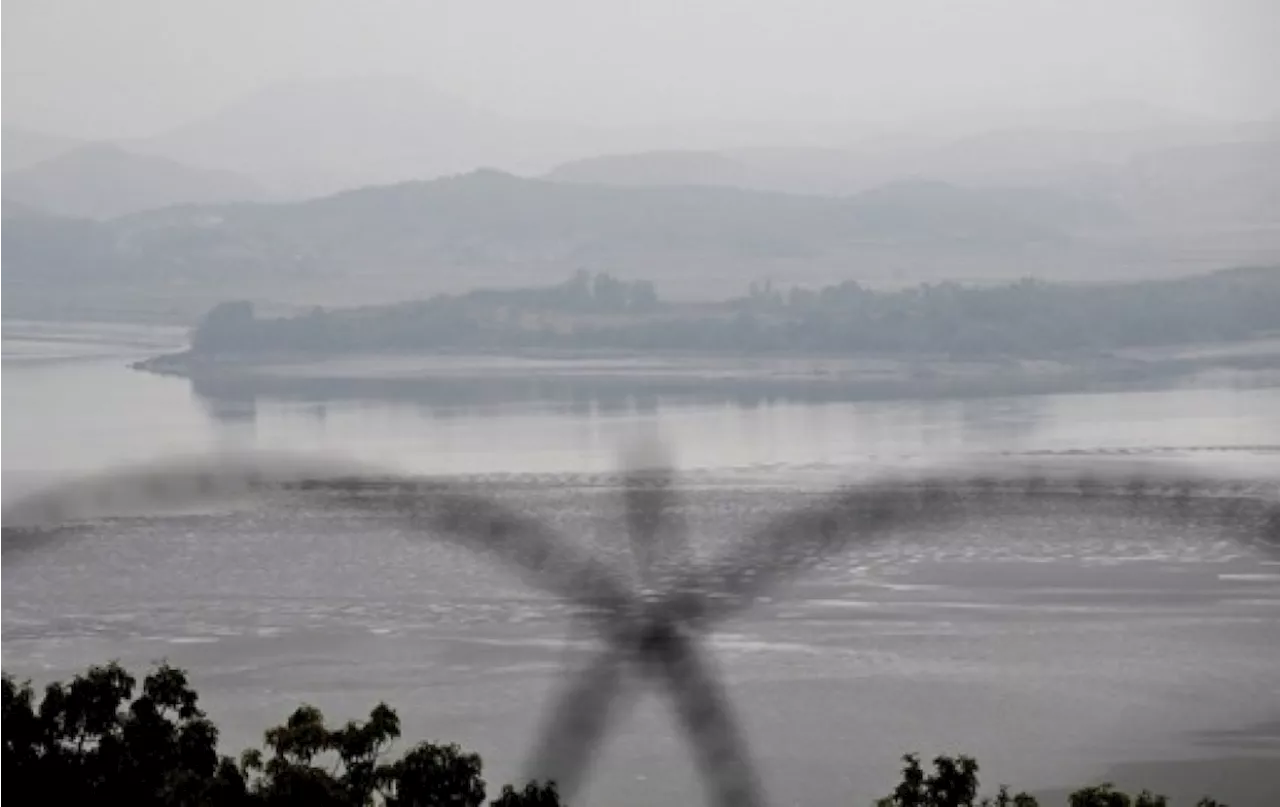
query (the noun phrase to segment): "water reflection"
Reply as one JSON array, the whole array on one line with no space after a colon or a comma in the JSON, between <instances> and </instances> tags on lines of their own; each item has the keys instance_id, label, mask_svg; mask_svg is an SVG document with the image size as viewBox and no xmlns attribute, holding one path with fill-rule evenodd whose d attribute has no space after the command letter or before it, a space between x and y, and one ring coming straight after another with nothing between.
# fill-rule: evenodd
<instances>
[{"instance_id":1,"label":"water reflection","mask_svg":"<svg viewBox=\"0 0 1280 807\"><path fill-rule=\"evenodd\" d=\"M730 406L743 411L787 405L899 401L945 401L953 419L1007 435L1011 429L1028 429L1044 396L1151 389L1269 389L1280 385L1279 374L1241 371L1228 374L1172 374L1158 377L1086 376L1076 374L940 377L915 375L837 380L819 375L786 376L698 373L695 368L665 373L602 371L598 368L579 369L566 362L518 372L500 369L487 373L460 360L454 366L382 375L372 364L367 374L336 375L263 373L219 373L195 376L189 383L194 396L216 421L238 422L254 419L257 402L338 403L371 402L415 407L432 417L444 418L536 408L577 418L653 415L664 405Z\"/></svg>"},{"instance_id":2,"label":"water reflection","mask_svg":"<svg viewBox=\"0 0 1280 807\"><path fill-rule=\"evenodd\" d=\"M193 400L205 413L212 420L230 427L252 426L258 418L257 395L246 392L228 395L204 395L193 386Z\"/></svg>"},{"instance_id":3,"label":"water reflection","mask_svg":"<svg viewBox=\"0 0 1280 807\"><path fill-rule=\"evenodd\" d=\"M968 397L899 397L913 391L897 381L853 389L795 379L771 379L766 383L739 377L580 375L546 373L454 375L354 378L241 376L197 379L189 383L211 418L224 428L244 425L236 417L251 405L263 429L257 444L337 444L380 459L397 456L416 470L494 471L515 469L602 470L612 466L615 447L642 427L656 427L680 448L685 467L722 467L837 464L956 452L1134 446L1280 443L1280 427L1268 412L1280 403L1280 390L1268 385L1253 394L1222 385L1220 377L1210 386L1191 384L1158 391Z\"/></svg>"},{"instance_id":4,"label":"water reflection","mask_svg":"<svg viewBox=\"0 0 1280 807\"><path fill-rule=\"evenodd\" d=\"M951 390L956 396L929 394L937 391L914 380L861 383L855 388L829 383L798 380L772 380L764 382L743 378L540 375L444 376L414 378L356 378L288 377L244 374L200 376L190 380L192 392L214 419L240 421L250 416L258 400L299 403L332 402L372 402L419 407L437 418L534 407L575 417L652 415L663 405L730 406L737 409L752 410L787 404L820 404L865 401L957 398L961 403L946 405L959 407L963 419L987 419L992 407L989 400L1002 392L998 385ZM1034 395L1001 405L1010 410L1029 412L1036 406ZM1057 392L1062 383L1046 379L1042 392ZM1025 415L1013 415L1014 420L1026 420Z\"/></svg>"},{"instance_id":5,"label":"water reflection","mask_svg":"<svg viewBox=\"0 0 1280 807\"><path fill-rule=\"evenodd\" d=\"M485 375L459 362L441 372L359 375L360 366L343 368L348 377L283 376L162 377L128 369L126 360L87 357L79 361L51 363L4 362L5 480L27 471L61 473L214 448L321 451L358 457L423 473L525 471L592 471L613 469L617 447L641 432L658 433L678 449L677 463L686 468L798 467L955 452L1138 446L1251 445L1280 443L1280 387L1273 378L1218 377L1209 385L1183 385L1160 390L1002 396L991 394L909 396L923 391L897 379L852 389L802 377L717 377L701 368L645 376L565 371L565 365L543 365L518 374L501 367Z\"/></svg>"}]
</instances>

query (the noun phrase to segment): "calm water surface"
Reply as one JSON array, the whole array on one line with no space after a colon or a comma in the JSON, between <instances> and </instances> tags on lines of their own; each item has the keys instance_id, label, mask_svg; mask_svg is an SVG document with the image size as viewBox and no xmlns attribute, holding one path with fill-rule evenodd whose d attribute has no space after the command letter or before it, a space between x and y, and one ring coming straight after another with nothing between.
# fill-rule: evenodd
<instances>
[{"instance_id":1,"label":"calm water surface","mask_svg":"<svg viewBox=\"0 0 1280 807\"><path fill-rule=\"evenodd\" d=\"M1215 535L1167 525L1105 523L1084 514L1054 521L981 524L959 536L906 535L864 552L836 559L714 635L711 644L740 707L777 804L870 798L891 788L897 756L904 751L975 753L995 779L1053 787L1118 760L1206 755L1193 733L1245 725L1280 710L1280 568ZM567 641L567 608L473 557L343 514L248 503L214 515L118 519L98 524L95 537L4 564L4 662L6 670L44 680L114 656L136 666L164 656L190 670L232 749L256 742L267 723L306 699L339 718L355 717L383 698L401 710L408 736L457 739L485 754L492 783L513 775L564 663L584 660L594 647L586 636ZM172 454L231 447L285 448L351 455L422 473L603 471L613 469L618 445L638 435L659 435L674 445L680 467L742 483L688 493L681 514L701 541L720 539L790 505L786 494L751 487L761 480L798 479L812 469L864 468L908 456L1052 449L1235 447L1196 455L1198 461L1237 464L1271 460L1253 447L1280 443L1280 389L1197 387L1170 391L952 401L849 403L778 402L751 407L673 400L635 406L503 404L447 408L372 400L221 401L194 393L189 382L129 371L126 362L172 348L182 335L143 329L39 328L6 322L3 397L4 497L71 474ZM655 698L618 728L584 802L630 806L697 797L697 785L665 707ZM616 491L563 489L528 495L527 506L554 515L562 527L615 550Z\"/></svg>"}]
</instances>

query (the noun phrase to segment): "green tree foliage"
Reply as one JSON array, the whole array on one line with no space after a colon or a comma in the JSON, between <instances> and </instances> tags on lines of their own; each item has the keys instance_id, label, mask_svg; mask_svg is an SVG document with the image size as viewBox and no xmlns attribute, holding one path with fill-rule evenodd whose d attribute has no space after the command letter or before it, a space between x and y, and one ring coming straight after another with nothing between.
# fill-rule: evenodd
<instances>
[{"instance_id":1,"label":"green tree foliage","mask_svg":"<svg viewBox=\"0 0 1280 807\"><path fill-rule=\"evenodd\" d=\"M244 349L252 344L251 340L256 321L253 304L247 301L227 301L219 304L208 312L192 335L193 347L198 350L221 349Z\"/></svg>"},{"instance_id":2,"label":"green tree foliage","mask_svg":"<svg viewBox=\"0 0 1280 807\"><path fill-rule=\"evenodd\" d=\"M975 807L1037 807L1037 802L1031 795L1022 792L1011 796L1006 785L1000 785L997 796L977 801L979 788L978 763L973 758L961 755L956 757L940 756L933 760L934 769L932 773L926 773L921 766L919 756L915 754L908 754L903 757L905 765L902 771L902 779L891 795L877 801L876 807Z\"/></svg>"},{"instance_id":3,"label":"green tree foliage","mask_svg":"<svg viewBox=\"0 0 1280 807\"><path fill-rule=\"evenodd\" d=\"M257 319L248 303L225 303L213 309L194 332L192 349L199 354L281 351L328 353L439 349L546 347L568 349L689 350L726 353L787 352L836 354L943 355L960 358L1041 357L1170 344L1240 340L1280 331L1280 268L1233 270L1195 277L1125 284L1066 285L1027 280L1000 286L966 286L949 282L893 291L875 291L851 281L815 290L792 289L785 295L770 284L754 285L746 296L712 304L682 305L660 301L652 284L581 271L564 283L544 288L477 291L393 306L315 311L293 318Z\"/></svg>"},{"instance_id":4,"label":"green tree foliage","mask_svg":"<svg viewBox=\"0 0 1280 807\"><path fill-rule=\"evenodd\" d=\"M200 708L183 672L163 664L143 680L140 694L133 696L137 680L116 664L92 667L69 684L50 683L38 704L30 684L19 685L6 675L3 682L4 771L8 784L23 783L18 792L42 793L53 804L113 803L141 805L202 804L221 783L221 762L216 751L218 732Z\"/></svg>"},{"instance_id":5,"label":"green tree foliage","mask_svg":"<svg viewBox=\"0 0 1280 807\"><path fill-rule=\"evenodd\" d=\"M400 718L387 704L377 704L366 719L331 728L318 708L303 704L282 723L265 731L263 748L245 750L238 761L217 753L218 732L198 705L198 697L182 671L161 663L145 680L135 697L136 679L116 663L92 667L69 684L50 683L39 701L29 682L20 684L6 674L3 680L3 769L7 792L38 793L49 804L126 804L144 807L362 807L379 803L392 807L480 807L487 797L481 757L452 744L419 743L397 758L390 758L391 745L401 737ZM508 784L494 803L507 807L559 807L555 785L531 782L520 791Z\"/></svg>"},{"instance_id":6,"label":"green tree foliage","mask_svg":"<svg viewBox=\"0 0 1280 807\"><path fill-rule=\"evenodd\" d=\"M903 756L902 779L892 793L876 802L876 807L1039 807L1038 799L1025 792L1011 794L1007 785L1001 784L995 796L979 798L978 764L973 758L965 756L939 756L933 760L933 771L927 774L921 766L919 756L914 753ZM1110 782L1078 789L1068 796L1068 807L1169 807L1168 799L1144 789L1134 797L1116 789ZM1195 807L1227 807L1211 798L1205 796Z\"/></svg>"},{"instance_id":7,"label":"green tree foliage","mask_svg":"<svg viewBox=\"0 0 1280 807\"><path fill-rule=\"evenodd\" d=\"M540 784L536 782L526 783L524 790L517 791L512 785L504 785L500 796L492 802L494 807L558 807L560 803L560 798L554 783Z\"/></svg>"},{"instance_id":8,"label":"green tree foliage","mask_svg":"<svg viewBox=\"0 0 1280 807\"><path fill-rule=\"evenodd\" d=\"M37 794L44 804L125 804L143 807L481 807L487 797L481 757L454 744L417 743L396 759L391 756L392 745L402 736L396 711L380 702L366 719L331 728L318 708L302 704L283 723L264 732L263 748L246 749L237 761L217 753L218 732L202 710L184 671L161 663L141 683L115 662L93 667L68 683L50 683L39 700L29 682L19 684L6 673L3 678L3 773L8 794ZM995 796L979 798L978 762L967 756L935 757L931 773L922 769L918 755L907 754L900 784L875 807L1039 807L1035 797L1000 786ZM1080 789L1070 795L1068 807L1169 807L1165 798L1145 790L1132 797L1106 783ZM504 785L490 807L561 807L556 784L533 781L522 786ZM1196 807L1227 807L1206 796Z\"/></svg>"},{"instance_id":9,"label":"green tree foliage","mask_svg":"<svg viewBox=\"0 0 1280 807\"><path fill-rule=\"evenodd\" d=\"M1170 807L1167 798L1144 789L1135 796L1131 796L1115 789L1112 783L1104 783L1088 787L1076 791L1069 796L1069 807ZM1197 802L1196 807L1227 807L1211 797L1203 797Z\"/></svg>"}]
</instances>

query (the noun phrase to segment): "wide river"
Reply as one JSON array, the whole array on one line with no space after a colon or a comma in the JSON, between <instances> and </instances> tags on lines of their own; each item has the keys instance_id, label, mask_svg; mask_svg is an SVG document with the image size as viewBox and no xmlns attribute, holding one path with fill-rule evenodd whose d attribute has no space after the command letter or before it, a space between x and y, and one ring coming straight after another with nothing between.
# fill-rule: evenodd
<instances>
[{"instance_id":1,"label":"wide river","mask_svg":"<svg viewBox=\"0 0 1280 807\"><path fill-rule=\"evenodd\" d=\"M1280 565L1205 528L1099 519L1085 512L1046 519L991 520L954 534L907 534L835 559L715 631L707 642L734 698L774 804L863 803L890 790L901 753L969 753L981 760L985 782L1041 788L1072 784L1123 761L1239 755L1243 749L1207 739L1280 716ZM1220 381L1158 391L897 402L656 400L637 405L521 401L461 405L369 398L222 400L195 392L188 381L133 372L126 363L177 347L182 335L153 329L4 323L3 476L6 503L33 488L114 465L219 449L269 448L348 456L415 473L532 474L549 483L513 498L617 556L618 492L607 483L620 447L637 437L661 437L691 480L679 513L702 550L797 502L793 489L918 459L994 452L1130 450L1240 471L1280 462L1280 387ZM570 607L459 549L407 538L393 524L314 506L246 501L202 514L140 514L98 521L92 535L4 560L3 649L5 671L43 681L116 657L137 668L162 657L189 670L230 751L237 752L303 701L337 719L358 717L382 699L400 710L407 737L455 740L483 754L491 784L514 778L566 666L583 663L596 648L588 634L570 632ZM616 727L580 803L624 807L698 800L699 784L659 691Z\"/></svg>"}]
</instances>

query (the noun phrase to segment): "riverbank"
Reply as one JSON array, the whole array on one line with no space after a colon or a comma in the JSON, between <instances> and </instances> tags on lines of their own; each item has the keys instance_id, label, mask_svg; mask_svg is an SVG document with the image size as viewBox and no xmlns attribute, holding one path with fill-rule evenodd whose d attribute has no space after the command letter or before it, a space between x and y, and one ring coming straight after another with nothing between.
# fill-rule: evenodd
<instances>
[{"instance_id":1,"label":"riverbank","mask_svg":"<svg viewBox=\"0 0 1280 807\"><path fill-rule=\"evenodd\" d=\"M205 397L239 399L262 396L294 400L377 399L463 405L474 403L632 399L641 400L668 397L720 399L748 403L772 398L837 401L952 398L956 399L1171 388L1209 374L1216 385L1280 386L1280 338L1209 346L1198 345L1042 360L955 361L931 357L768 355L737 357L690 353L642 353L618 351L545 351L388 353L329 357L298 353L206 355L190 350L140 361L131 365L135 370L190 379L197 393Z\"/></svg>"}]
</instances>

